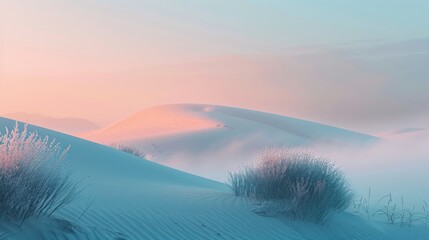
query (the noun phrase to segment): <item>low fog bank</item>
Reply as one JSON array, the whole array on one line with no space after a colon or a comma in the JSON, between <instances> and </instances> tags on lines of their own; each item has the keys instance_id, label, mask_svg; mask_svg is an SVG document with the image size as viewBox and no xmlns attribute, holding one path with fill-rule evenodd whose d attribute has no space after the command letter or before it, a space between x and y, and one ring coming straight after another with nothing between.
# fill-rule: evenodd
<instances>
[{"instance_id":1,"label":"low fog bank","mask_svg":"<svg viewBox=\"0 0 429 240\"><path fill-rule=\"evenodd\" d=\"M410 139L381 140L370 145L353 148L349 147L315 146L294 148L305 151L310 151L316 155L326 157L343 169L350 181L357 197L362 196L367 198L369 188L371 188L371 201L376 202L383 196L391 193L396 201L400 202L402 196L407 205L415 205L420 207L424 200L429 201L429 189L428 185L429 175L429 137ZM166 165L201 176L224 182L228 173L258 162L257 153L263 150L262 148L254 151L239 151L232 146L221 151L217 150L196 153L178 152L161 157L157 161Z\"/></svg>"},{"instance_id":2,"label":"low fog bank","mask_svg":"<svg viewBox=\"0 0 429 240\"><path fill-rule=\"evenodd\" d=\"M415 205L420 208L424 200L429 202L429 188L428 184L429 176L429 134L426 136L420 136L417 138L397 138L389 140L385 139L365 148L353 149L328 149L319 147L311 150L316 154L326 156L341 167L349 178L358 196L368 197L369 188L371 188L371 199L374 205L382 196L392 193L395 202L401 203L401 197L403 197L405 204L411 207Z\"/></svg>"}]
</instances>

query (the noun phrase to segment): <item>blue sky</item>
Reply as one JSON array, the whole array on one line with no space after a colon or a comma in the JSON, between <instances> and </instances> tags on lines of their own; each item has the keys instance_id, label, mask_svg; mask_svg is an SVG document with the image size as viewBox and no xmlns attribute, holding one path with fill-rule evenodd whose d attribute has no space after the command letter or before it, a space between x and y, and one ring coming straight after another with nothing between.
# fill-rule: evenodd
<instances>
[{"instance_id":1,"label":"blue sky","mask_svg":"<svg viewBox=\"0 0 429 240\"><path fill-rule=\"evenodd\" d=\"M189 50L202 54L210 54L214 52L224 51L232 54L245 53L261 53L281 51L283 48L307 45L321 45L344 44L370 40L394 41L429 37L427 10L429 6L429 1L395 1L373 0L350 1L346 0L316 1L292 1L284 0L280 1L230 0L207 0L203 1L189 0L139 1L135 0L121 1L96 1L74 1L74 5L110 18L129 23L135 27L135 33L149 32L154 35L166 38L171 38L168 44L180 47L190 47L183 43L174 43L173 40L189 42L193 47ZM130 34L129 29L122 29L124 33ZM153 25L158 30L150 29Z\"/></svg>"}]
</instances>

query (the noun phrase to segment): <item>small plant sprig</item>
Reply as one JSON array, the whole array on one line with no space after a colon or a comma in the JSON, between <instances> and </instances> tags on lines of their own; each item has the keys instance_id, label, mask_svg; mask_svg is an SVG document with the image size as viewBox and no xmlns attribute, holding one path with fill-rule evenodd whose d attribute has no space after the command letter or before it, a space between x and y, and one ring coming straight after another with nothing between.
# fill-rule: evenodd
<instances>
[{"instance_id":1,"label":"small plant sprig","mask_svg":"<svg viewBox=\"0 0 429 240\"><path fill-rule=\"evenodd\" d=\"M384 196L379 199L376 204L373 208L370 207L371 193L371 188L369 188L368 194L367 198L360 197L360 199L353 202L352 207L354 213L361 214L367 218L371 221L372 217L377 215L383 217L384 221L388 224L398 224L401 226L407 226L410 230L412 226L420 223L426 226L429 224L429 209L428 205L426 201L423 202L422 212L418 212L415 206L411 208L405 207L404 200L401 196L401 205L395 204L391 193Z\"/></svg>"},{"instance_id":2,"label":"small plant sprig","mask_svg":"<svg viewBox=\"0 0 429 240\"><path fill-rule=\"evenodd\" d=\"M393 204L393 201L392 194L389 194L379 199L378 203L386 199L388 199L386 204L380 209L379 208L376 212L376 214L381 215L385 217L386 223L391 224L395 224L398 216L397 215L397 204Z\"/></svg>"},{"instance_id":3,"label":"small plant sprig","mask_svg":"<svg viewBox=\"0 0 429 240\"><path fill-rule=\"evenodd\" d=\"M376 212L372 210L370 206L371 198L371 188L369 188L367 198L365 198L361 196L359 200L357 201L355 200L352 205L355 213L359 214L363 214L370 222L372 218L376 213Z\"/></svg>"},{"instance_id":4,"label":"small plant sprig","mask_svg":"<svg viewBox=\"0 0 429 240\"><path fill-rule=\"evenodd\" d=\"M429 223L429 210L427 201L424 201L422 209L423 209L422 217L421 218L424 225L427 226Z\"/></svg>"},{"instance_id":5,"label":"small plant sprig","mask_svg":"<svg viewBox=\"0 0 429 240\"><path fill-rule=\"evenodd\" d=\"M404 224L410 229L412 225L418 221L420 213L417 213L415 210L415 206L411 207L413 208L407 209L403 209L403 210L405 213L405 220Z\"/></svg>"}]
</instances>

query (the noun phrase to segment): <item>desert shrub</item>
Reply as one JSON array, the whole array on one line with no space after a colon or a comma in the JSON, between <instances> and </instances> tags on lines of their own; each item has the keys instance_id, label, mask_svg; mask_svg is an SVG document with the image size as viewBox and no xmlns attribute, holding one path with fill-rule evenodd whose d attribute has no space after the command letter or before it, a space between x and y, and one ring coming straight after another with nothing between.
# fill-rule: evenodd
<instances>
[{"instance_id":1,"label":"desert shrub","mask_svg":"<svg viewBox=\"0 0 429 240\"><path fill-rule=\"evenodd\" d=\"M26 125L21 131L17 123L15 127L12 131L6 130L6 132L0 136L0 218L4 220L16 221L22 224L27 219L34 216L49 215L71 202L77 196L79 192L76 184L71 183L68 175L64 175L61 170L65 160L68 148L63 150L55 140L50 141L48 137L42 138L38 136L37 132L28 133Z\"/></svg>"},{"instance_id":2,"label":"desert shrub","mask_svg":"<svg viewBox=\"0 0 429 240\"><path fill-rule=\"evenodd\" d=\"M151 158L148 154L141 150L135 147L123 144L111 144L111 148L112 147L116 149L120 150L124 152L135 156L141 158L145 159L149 159Z\"/></svg>"},{"instance_id":3,"label":"desert shrub","mask_svg":"<svg viewBox=\"0 0 429 240\"><path fill-rule=\"evenodd\" d=\"M348 183L342 171L337 168L330 162L324 158L316 157L309 153L283 150L268 150L261 155L262 162L259 165L247 167L240 171L230 174L228 179L234 193L238 196L245 196L260 202L274 202L279 203L283 208L278 210L284 214L295 219L299 219L311 221L318 223L324 222L330 215L343 210L349 206L352 200L352 194Z\"/></svg>"}]
</instances>

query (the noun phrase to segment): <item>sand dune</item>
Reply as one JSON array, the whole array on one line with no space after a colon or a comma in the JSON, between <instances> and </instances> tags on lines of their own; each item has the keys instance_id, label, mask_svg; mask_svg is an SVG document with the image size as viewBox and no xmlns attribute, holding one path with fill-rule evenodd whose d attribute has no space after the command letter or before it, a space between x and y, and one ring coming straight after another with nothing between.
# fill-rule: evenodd
<instances>
[{"instance_id":1,"label":"sand dune","mask_svg":"<svg viewBox=\"0 0 429 240\"><path fill-rule=\"evenodd\" d=\"M396 129L379 133L375 134L379 137L384 139L401 141L405 141L405 140L409 141L411 140L420 141L424 139L429 139L429 130L424 128L404 128L400 129Z\"/></svg>"},{"instance_id":2,"label":"sand dune","mask_svg":"<svg viewBox=\"0 0 429 240\"><path fill-rule=\"evenodd\" d=\"M0 116L13 119L23 122L50 129L69 134L75 134L82 133L95 130L101 128L98 125L88 120L79 118L55 118L44 116L39 114L25 113L12 113L8 114L4 114Z\"/></svg>"},{"instance_id":3,"label":"sand dune","mask_svg":"<svg viewBox=\"0 0 429 240\"><path fill-rule=\"evenodd\" d=\"M193 104L176 104L159 106L147 109L104 129L80 136L90 140L105 144L120 143L134 146L145 151L156 161L165 165L210 178L224 180L227 173L253 161L256 153L267 147L307 147L323 145L334 146L361 146L376 141L376 137L313 122L273 114L243 109L211 105Z\"/></svg>"},{"instance_id":4,"label":"sand dune","mask_svg":"<svg viewBox=\"0 0 429 240\"><path fill-rule=\"evenodd\" d=\"M262 131L280 131L285 134L289 134L295 138L304 140L309 143L314 142L341 142L345 141L357 143L358 142L365 142L375 138L368 135L317 123L284 116L261 112L237 108L211 105L197 104L172 104L154 107L146 109L127 118L111 126L91 133L83 134L85 137L99 141L111 141L115 139L119 141L126 141L164 135L170 135L215 129L220 130L257 131L258 127L263 126Z\"/></svg>"}]
</instances>

